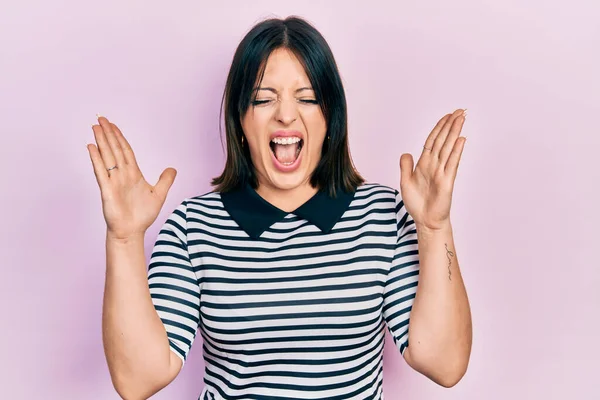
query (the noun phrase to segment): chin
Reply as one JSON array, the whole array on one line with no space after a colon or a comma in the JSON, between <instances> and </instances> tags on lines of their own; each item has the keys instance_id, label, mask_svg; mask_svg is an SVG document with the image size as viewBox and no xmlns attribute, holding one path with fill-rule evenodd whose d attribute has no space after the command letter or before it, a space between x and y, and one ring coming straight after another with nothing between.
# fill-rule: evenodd
<instances>
[{"instance_id":1,"label":"chin","mask_svg":"<svg viewBox=\"0 0 600 400\"><path fill-rule=\"evenodd\" d=\"M310 176L303 170L301 171L296 171L293 173L282 173L278 171L274 170L270 170L267 175L269 183L274 188L282 190L287 190L294 189L303 185L304 184L309 182Z\"/></svg>"}]
</instances>

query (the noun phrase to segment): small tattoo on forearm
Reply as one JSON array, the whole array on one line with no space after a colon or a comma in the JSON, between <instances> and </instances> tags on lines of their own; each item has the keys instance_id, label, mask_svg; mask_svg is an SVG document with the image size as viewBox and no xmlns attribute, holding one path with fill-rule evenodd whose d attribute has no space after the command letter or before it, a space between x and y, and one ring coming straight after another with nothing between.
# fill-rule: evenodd
<instances>
[{"instance_id":1,"label":"small tattoo on forearm","mask_svg":"<svg viewBox=\"0 0 600 400\"><path fill-rule=\"evenodd\" d=\"M454 257L454 253L450 250L448 248L447 244L445 244L446 249L447 253L448 261L448 276L450 281L451 279L451 268L450 270L451 264L451 257Z\"/></svg>"}]
</instances>

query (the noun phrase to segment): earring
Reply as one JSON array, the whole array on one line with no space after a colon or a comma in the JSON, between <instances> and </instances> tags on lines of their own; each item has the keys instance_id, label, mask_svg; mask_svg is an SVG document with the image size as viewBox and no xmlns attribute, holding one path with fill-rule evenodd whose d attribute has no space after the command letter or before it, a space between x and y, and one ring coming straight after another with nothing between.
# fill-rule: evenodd
<instances>
[{"instance_id":1,"label":"earring","mask_svg":"<svg viewBox=\"0 0 600 400\"><path fill-rule=\"evenodd\" d=\"M328 141L330 138L329 134L327 137Z\"/></svg>"},{"instance_id":2,"label":"earring","mask_svg":"<svg viewBox=\"0 0 600 400\"><path fill-rule=\"evenodd\" d=\"M241 144L243 148L244 142L244 137L242 134L241 139Z\"/></svg>"}]
</instances>

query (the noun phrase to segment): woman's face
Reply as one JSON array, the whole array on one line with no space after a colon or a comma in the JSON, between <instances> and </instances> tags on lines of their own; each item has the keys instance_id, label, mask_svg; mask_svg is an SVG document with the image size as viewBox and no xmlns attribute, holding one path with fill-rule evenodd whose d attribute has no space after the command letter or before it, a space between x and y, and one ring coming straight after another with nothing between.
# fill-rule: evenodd
<instances>
[{"instance_id":1,"label":"woman's face","mask_svg":"<svg viewBox=\"0 0 600 400\"><path fill-rule=\"evenodd\" d=\"M286 49L276 49L268 58L262 82L256 93L256 100L248 109L241 121L244 133L244 146L249 146L252 161L258 178L259 186L265 185L272 189L292 189L308 183L311 175L320 160L321 152L327 129L326 122L320 107L316 102L315 94L303 67L293 53Z\"/></svg>"}]
</instances>

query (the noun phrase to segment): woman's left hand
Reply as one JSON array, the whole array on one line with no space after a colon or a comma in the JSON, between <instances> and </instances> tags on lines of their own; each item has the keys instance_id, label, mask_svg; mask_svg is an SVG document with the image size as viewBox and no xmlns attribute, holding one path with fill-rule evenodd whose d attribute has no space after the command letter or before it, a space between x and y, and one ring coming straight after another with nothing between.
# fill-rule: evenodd
<instances>
[{"instance_id":1,"label":"woman's left hand","mask_svg":"<svg viewBox=\"0 0 600 400\"><path fill-rule=\"evenodd\" d=\"M400 182L401 194L406 210L412 217L418 227L433 230L441 229L450 224L450 212L452 193L459 163L466 139L465 137L459 137L466 115L465 110L459 109L453 113L444 116L437 124L429 135L415 169L412 155L408 153L402 155L400 159L401 178Z\"/></svg>"}]
</instances>

